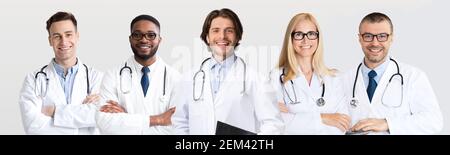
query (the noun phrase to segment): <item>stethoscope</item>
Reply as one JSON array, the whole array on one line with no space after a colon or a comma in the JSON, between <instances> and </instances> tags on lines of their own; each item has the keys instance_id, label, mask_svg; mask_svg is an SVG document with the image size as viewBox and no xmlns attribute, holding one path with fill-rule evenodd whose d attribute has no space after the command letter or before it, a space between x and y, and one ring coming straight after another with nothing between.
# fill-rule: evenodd
<instances>
[{"instance_id":1,"label":"stethoscope","mask_svg":"<svg viewBox=\"0 0 450 155\"><path fill-rule=\"evenodd\" d=\"M390 58L389 59L395 63L397 69L397 73L393 74L390 78L387 84L386 88L383 93L382 100L382 104L389 107L393 107L396 108L401 106L403 101L403 76L400 72L399 66L397 62L394 59ZM400 76L401 82L401 92L402 92L400 104L397 106L391 106L384 103L384 97L387 89L392 80L395 76ZM356 85L358 78L360 68L362 65L362 63L361 62L358 66L357 71L356 69L356 74L353 86L352 95L352 99L350 102L350 104L352 108L356 108L358 106L357 104L359 103L358 99L356 99L355 95Z\"/></svg>"},{"instance_id":2,"label":"stethoscope","mask_svg":"<svg viewBox=\"0 0 450 155\"><path fill-rule=\"evenodd\" d=\"M127 61L124 66L121 68L119 73L120 79L120 89L123 94L127 94L131 92L132 83L130 82L128 86L130 87L125 86L124 81L132 81L132 71L131 67L128 66L127 63ZM166 88L166 71L167 73L166 69L166 65L164 68L163 89L163 97L165 96ZM128 70L129 76L128 80L126 76L122 76L122 74L124 70Z\"/></svg>"},{"instance_id":3,"label":"stethoscope","mask_svg":"<svg viewBox=\"0 0 450 155\"><path fill-rule=\"evenodd\" d=\"M294 95L294 100L292 99L287 90L285 86L284 85L284 79L283 81L285 74L285 70L283 67L282 73L279 78L281 85L283 89L284 93L282 93L283 95L283 99L287 96L290 101L289 103L292 104L297 104L302 103L297 99L297 95L294 86L294 82L291 80L288 81L292 84L291 85L292 91ZM316 100L316 105L320 107L324 106L326 102L325 102L324 98L325 90L325 84L322 80L322 93L320 98Z\"/></svg>"},{"instance_id":4,"label":"stethoscope","mask_svg":"<svg viewBox=\"0 0 450 155\"><path fill-rule=\"evenodd\" d=\"M208 58L207 58L201 63L199 71L198 71L194 74L193 81L193 97L194 101L198 101L202 99L203 98L203 94L205 81L205 73L203 69L204 63L212 58L210 57ZM201 73L202 75L202 82L200 94L197 98L196 96L195 90L196 82L196 77ZM241 58L236 56L235 59L237 59L237 58L242 62L244 66L243 70L244 74L243 78L243 88L241 92L239 93L243 94L245 93L246 87L246 65L245 61Z\"/></svg>"},{"instance_id":5,"label":"stethoscope","mask_svg":"<svg viewBox=\"0 0 450 155\"><path fill-rule=\"evenodd\" d=\"M49 79L46 72L43 70L49 65L44 65L35 75L35 93L38 94L39 97L44 98L47 94L48 89L49 85ZM86 89L87 94L90 94L90 90L89 73L87 65L83 64L84 68L85 67L86 75L87 91ZM45 91L42 84L43 83L37 82L39 75L44 76L44 80L38 80L40 81L44 81L45 83ZM40 83L40 89L38 89L38 83Z\"/></svg>"}]
</instances>

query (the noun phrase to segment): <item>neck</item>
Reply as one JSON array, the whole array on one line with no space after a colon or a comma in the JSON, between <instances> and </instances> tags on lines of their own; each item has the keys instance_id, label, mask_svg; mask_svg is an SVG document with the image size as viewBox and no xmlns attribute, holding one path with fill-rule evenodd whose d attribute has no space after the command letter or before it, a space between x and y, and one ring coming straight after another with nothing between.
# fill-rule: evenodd
<instances>
[{"instance_id":1,"label":"neck","mask_svg":"<svg viewBox=\"0 0 450 155\"><path fill-rule=\"evenodd\" d=\"M64 69L64 75L66 75L68 71L68 69L75 65L76 65L77 61L77 59L75 56L74 58L66 59L67 60L62 60L55 58L55 60L56 64L57 64L63 67Z\"/></svg>"},{"instance_id":2,"label":"neck","mask_svg":"<svg viewBox=\"0 0 450 155\"><path fill-rule=\"evenodd\" d=\"M312 63L312 57L297 57L298 65L299 65L301 70L303 74L308 75L309 75L313 72Z\"/></svg>"},{"instance_id":3,"label":"neck","mask_svg":"<svg viewBox=\"0 0 450 155\"><path fill-rule=\"evenodd\" d=\"M156 56L154 56L146 60L143 60L138 57L134 56L134 58L137 62L143 66L147 67L148 66L152 65L156 60Z\"/></svg>"},{"instance_id":4,"label":"neck","mask_svg":"<svg viewBox=\"0 0 450 155\"><path fill-rule=\"evenodd\" d=\"M308 83L309 86L311 83L312 76L313 72L312 63L312 57L297 57L298 64Z\"/></svg>"},{"instance_id":5,"label":"neck","mask_svg":"<svg viewBox=\"0 0 450 155\"><path fill-rule=\"evenodd\" d=\"M379 66L383 63L384 63L386 59L383 60L378 62L372 62L366 58L364 59L364 63L368 68L373 70L374 69Z\"/></svg>"},{"instance_id":6,"label":"neck","mask_svg":"<svg viewBox=\"0 0 450 155\"><path fill-rule=\"evenodd\" d=\"M216 61L220 63L224 62L227 58L233 55L234 54L227 55L229 56L225 55L213 54L212 56Z\"/></svg>"}]
</instances>

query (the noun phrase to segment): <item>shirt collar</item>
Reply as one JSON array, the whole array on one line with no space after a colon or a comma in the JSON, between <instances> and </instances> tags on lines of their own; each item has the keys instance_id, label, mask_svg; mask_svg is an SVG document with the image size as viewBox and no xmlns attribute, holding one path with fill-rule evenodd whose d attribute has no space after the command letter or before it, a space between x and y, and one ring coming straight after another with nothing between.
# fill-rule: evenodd
<instances>
[{"instance_id":1,"label":"shirt collar","mask_svg":"<svg viewBox=\"0 0 450 155\"><path fill-rule=\"evenodd\" d=\"M52 62L53 65L57 74L61 77L63 78L65 77L64 72L64 67L56 63L55 57ZM68 69L68 73L67 73L68 75L71 74L75 73L78 69L78 57L76 63L76 64Z\"/></svg>"},{"instance_id":2,"label":"shirt collar","mask_svg":"<svg viewBox=\"0 0 450 155\"><path fill-rule=\"evenodd\" d=\"M142 74L142 69L144 66L140 64L140 63L135 60L134 55L132 58L132 61L135 67L135 69L138 73ZM159 61L158 62L159 58L160 57L156 57L156 59L154 63L152 65L148 66L148 67L150 71L150 72L154 71L155 67Z\"/></svg>"},{"instance_id":3,"label":"shirt collar","mask_svg":"<svg viewBox=\"0 0 450 155\"><path fill-rule=\"evenodd\" d=\"M232 55L227 58L222 62L218 62L217 60L212 57L210 63L210 69L213 69L219 66L223 67L224 68L230 68L230 66L232 66L237 58L238 57L234 54Z\"/></svg>"},{"instance_id":4,"label":"shirt collar","mask_svg":"<svg viewBox=\"0 0 450 155\"><path fill-rule=\"evenodd\" d=\"M374 69L373 70L377 73L377 76L375 77L381 77L385 71L390 61L388 60L391 58L387 57L385 61L380 65L378 66ZM362 72L364 76L368 76L368 74L372 69L368 68L365 64L363 59Z\"/></svg>"}]
</instances>

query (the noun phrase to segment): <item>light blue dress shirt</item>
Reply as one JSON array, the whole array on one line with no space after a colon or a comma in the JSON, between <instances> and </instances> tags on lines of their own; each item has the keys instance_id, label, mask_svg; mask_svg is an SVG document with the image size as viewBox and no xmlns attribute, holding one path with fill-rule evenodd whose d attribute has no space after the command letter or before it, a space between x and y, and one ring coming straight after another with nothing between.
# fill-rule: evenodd
<instances>
[{"instance_id":1,"label":"light blue dress shirt","mask_svg":"<svg viewBox=\"0 0 450 155\"><path fill-rule=\"evenodd\" d=\"M219 92L221 85L225 78L232 65L234 64L237 57L233 54L227 58L222 62L218 62L216 59L212 58L211 57L210 66L211 72L210 76L211 90L213 95L213 99L215 99L216 94Z\"/></svg>"},{"instance_id":2,"label":"light blue dress shirt","mask_svg":"<svg viewBox=\"0 0 450 155\"><path fill-rule=\"evenodd\" d=\"M55 62L55 60L52 61L56 72L60 81L60 83L64 92L66 100L66 103L69 104L71 103L71 98L75 77L78 71L78 65L76 64L70 68L68 70L67 75L64 75L64 68Z\"/></svg>"},{"instance_id":3,"label":"light blue dress shirt","mask_svg":"<svg viewBox=\"0 0 450 155\"><path fill-rule=\"evenodd\" d=\"M374 77L374 79L378 85L379 83L379 82L390 62L389 57L387 57L385 61L380 65L374 69L373 70L377 73L377 76ZM372 69L368 68L363 61L362 70L363 78L365 86L367 89L369 82L369 77L368 75L369 73Z\"/></svg>"}]
</instances>

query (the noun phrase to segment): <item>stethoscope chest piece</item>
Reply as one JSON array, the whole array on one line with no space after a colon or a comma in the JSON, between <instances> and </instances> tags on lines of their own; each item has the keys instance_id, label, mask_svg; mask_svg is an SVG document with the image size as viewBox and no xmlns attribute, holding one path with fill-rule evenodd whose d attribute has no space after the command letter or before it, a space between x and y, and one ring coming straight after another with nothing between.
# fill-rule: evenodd
<instances>
[{"instance_id":1,"label":"stethoscope chest piece","mask_svg":"<svg viewBox=\"0 0 450 155\"><path fill-rule=\"evenodd\" d=\"M323 97L319 98L316 102L317 106L322 107L325 105L325 99L324 101Z\"/></svg>"},{"instance_id":2,"label":"stethoscope chest piece","mask_svg":"<svg viewBox=\"0 0 450 155\"><path fill-rule=\"evenodd\" d=\"M356 108L358 103L359 102L355 99L352 99L350 102L350 104L352 108Z\"/></svg>"},{"instance_id":3,"label":"stethoscope chest piece","mask_svg":"<svg viewBox=\"0 0 450 155\"><path fill-rule=\"evenodd\" d=\"M164 95L160 97L160 102L165 102L167 100L165 95Z\"/></svg>"}]
</instances>

